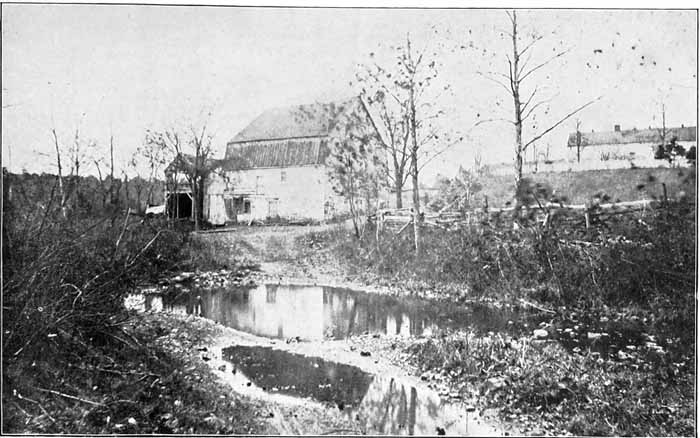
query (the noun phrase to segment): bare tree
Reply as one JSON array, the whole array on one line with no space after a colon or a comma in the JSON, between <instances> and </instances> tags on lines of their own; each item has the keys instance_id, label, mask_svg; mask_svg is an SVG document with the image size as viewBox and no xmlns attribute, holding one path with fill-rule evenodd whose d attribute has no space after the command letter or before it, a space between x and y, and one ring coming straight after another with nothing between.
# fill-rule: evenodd
<instances>
[{"instance_id":1,"label":"bare tree","mask_svg":"<svg viewBox=\"0 0 700 438\"><path fill-rule=\"evenodd\" d=\"M411 177L414 232L414 246L418 255L421 249L420 224L422 220L419 183L419 172L430 162L462 139L462 137L446 132L435 123L444 113L432 104L440 95L434 92L433 83L438 76L439 63L437 53L428 49L428 45L419 51L414 48L410 35L406 35L405 43L393 48L396 54L395 63L388 62L383 66L375 60L372 65L363 67L357 77L362 95L379 117L371 119L381 136L381 145L389 155L391 166L387 173L387 179L396 191L397 207L402 205L401 194L404 185ZM442 91L449 91L450 87L446 85Z\"/></svg>"},{"instance_id":2,"label":"bare tree","mask_svg":"<svg viewBox=\"0 0 700 438\"><path fill-rule=\"evenodd\" d=\"M523 94L525 81L541 69L570 52L570 49L554 50L554 54L535 65L531 65L533 50L536 44L543 39L543 35L533 34L530 41L521 48L519 44L520 37L516 10L506 12L512 28L503 32L512 40L512 53L505 56L508 64L507 73L491 72L479 72L480 75L504 88L513 100L513 119L508 121L515 126L515 147L514 174L516 193L518 193L522 179L523 156L528 147L552 131L573 116L600 99L601 97L596 98L576 108L527 140L523 140L523 124L534 115L537 110L550 102L552 98L541 99L537 96L540 89L536 84L529 92ZM503 119L492 119L486 121L501 120Z\"/></svg>"},{"instance_id":3,"label":"bare tree","mask_svg":"<svg viewBox=\"0 0 700 438\"><path fill-rule=\"evenodd\" d=\"M387 153L391 166L385 166L385 176L395 193L395 200L396 208L403 209L403 200L402 193L409 176L408 167L410 159L409 139L410 131L405 109L406 104L393 89L393 84L388 84L385 79L391 79L391 72L385 77L383 69L375 64L373 68L365 67L364 71L357 75L358 81L363 87L361 96L363 104L367 104L367 112L373 111L379 118L369 117L376 131L380 134L378 138L381 148Z\"/></svg>"},{"instance_id":4,"label":"bare tree","mask_svg":"<svg viewBox=\"0 0 700 438\"><path fill-rule=\"evenodd\" d=\"M212 137L207 128L207 122L204 122L200 129L191 124L187 130L181 131L174 128L158 131L147 130L145 143L158 148L165 153L170 155L174 159L165 171L175 176L182 173L187 181L192 194L193 202L193 214L195 226L195 230L199 230L201 226L204 194L204 184L205 180L212 170Z\"/></svg>"},{"instance_id":5,"label":"bare tree","mask_svg":"<svg viewBox=\"0 0 700 438\"><path fill-rule=\"evenodd\" d=\"M153 205L153 191L159 176L166 163L165 151L158 146L151 143L145 142L142 146L138 147L134 155L133 160L139 160L144 159L148 168L148 191L146 195L148 205Z\"/></svg>"},{"instance_id":6,"label":"bare tree","mask_svg":"<svg viewBox=\"0 0 700 438\"><path fill-rule=\"evenodd\" d=\"M60 198L60 206L63 217L65 218L67 217L66 204L67 199L64 184L62 171L61 152L58 137L55 128L52 128L51 131L53 137L56 154L56 158L58 178L58 182Z\"/></svg>"}]
</instances>

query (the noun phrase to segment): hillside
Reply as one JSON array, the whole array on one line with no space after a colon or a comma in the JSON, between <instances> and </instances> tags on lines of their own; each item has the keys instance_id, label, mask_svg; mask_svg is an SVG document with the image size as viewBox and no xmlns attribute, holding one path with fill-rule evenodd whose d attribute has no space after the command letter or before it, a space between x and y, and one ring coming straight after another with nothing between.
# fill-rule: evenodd
<instances>
[{"instance_id":1,"label":"hillside","mask_svg":"<svg viewBox=\"0 0 700 438\"><path fill-rule=\"evenodd\" d=\"M611 201L630 201L644 199L662 198L663 194L662 183L666 184L668 198L676 198L685 193L686 196L695 197L695 184L696 168L640 168L633 169L599 170L575 172L561 172L541 173L524 175L535 183L544 184L551 188L559 199L572 204L583 204L599 194L608 195ZM483 189L476 195L477 205L483 205L484 196L488 197L489 206L502 206L513 199L513 177L509 175L487 175L480 179Z\"/></svg>"}]
</instances>

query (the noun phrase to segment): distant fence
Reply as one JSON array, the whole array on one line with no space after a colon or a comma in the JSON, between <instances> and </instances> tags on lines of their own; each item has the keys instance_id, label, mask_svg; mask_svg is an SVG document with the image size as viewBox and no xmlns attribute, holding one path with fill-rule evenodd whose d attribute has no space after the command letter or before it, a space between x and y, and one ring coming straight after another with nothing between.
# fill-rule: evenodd
<instances>
[{"instance_id":1,"label":"distant fence","mask_svg":"<svg viewBox=\"0 0 700 438\"><path fill-rule=\"evenodd\" d=\"M651 200L645 200L611 203L566 205L561 203L549 203L526 207L484 208L465 211L445 211L422 214L422 224L429 226L446 229L456 226L470 225L494 219L504 214L515 213L516 208L530 213L530 217L544 226L550 225L555 217L579 220L588 229L594 221L605 221L616 215L621 215L639 212L643 214L663 205L664 201ZM368 219L377 224L378 229L398 229L397 235L413 223L413 211L410 207L402 209L389 209L379 210Z\"/></svg>"}]
</instances>

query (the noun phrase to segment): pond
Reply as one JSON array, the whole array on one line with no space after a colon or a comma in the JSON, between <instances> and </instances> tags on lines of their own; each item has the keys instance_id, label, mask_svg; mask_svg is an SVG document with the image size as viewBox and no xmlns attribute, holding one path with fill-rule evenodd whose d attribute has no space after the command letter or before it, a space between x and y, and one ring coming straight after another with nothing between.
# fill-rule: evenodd
<instances>
[{"instance_id":1,"label":"pond","mask_svg":"<svg viewBox=\"0 0 700 438\"><path fill-rule=\"evenodd\" d=\"M459 305L407 297L401 298L341 288L312 285L261 284L257 286L190 289L179 287L162 294L133 295L131 306L148 310L198 315L232 328L260 336L285 340L312 341L327 339L344 339L361 334L378 334L391 336L414 337L428 336L442 329L461 329L472 330L478 334L497 333L514 336L525 334L532 335L534 329L545 326L548 340L555 340L571 351L589 351L602 357L648 356L648 352L668 351L670 345L662 339L655 340L645 334L647 327L640 321L596 321L572 319L562 320L546 313L500 308L481 304Z\"/></svg>"},{"instance_id":2,"label":"pond","mask_svg":"<svg viewBox=\"0 0 700 438\"><path fill-rule=\"evenodd\" d=\"M523 326L512 321L531 320L535 315L480 305L466 307L409 298L400 298L345 289L321 286L264 284L254 287L237 287L225 289L204 289L193 292L182 292L169 297L146 297L145 310L163 310L186 314L197 314L232 328L261 336L280 339L296 338L300 340L345 339L355 335L380 333L384 335L413 336L423 336L445 328L468 328L485 333L517 330Z\"/></svg>"}]
</instances>

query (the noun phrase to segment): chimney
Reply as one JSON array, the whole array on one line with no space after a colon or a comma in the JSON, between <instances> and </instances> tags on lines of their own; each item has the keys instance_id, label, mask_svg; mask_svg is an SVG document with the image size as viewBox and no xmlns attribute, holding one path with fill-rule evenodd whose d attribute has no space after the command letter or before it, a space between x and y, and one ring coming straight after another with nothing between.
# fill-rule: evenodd
<instances>
[{"instance_id":1,"label":"chimney","mask_svg":"<svg viewBox=\"0 0 700 438\"><path fill-rule=\"evenodd\" d=\"M617 124L615 125L614 126L614 131L616 132L620 132L620 126L621 125Z\"/></svg>"}]
</instances>

